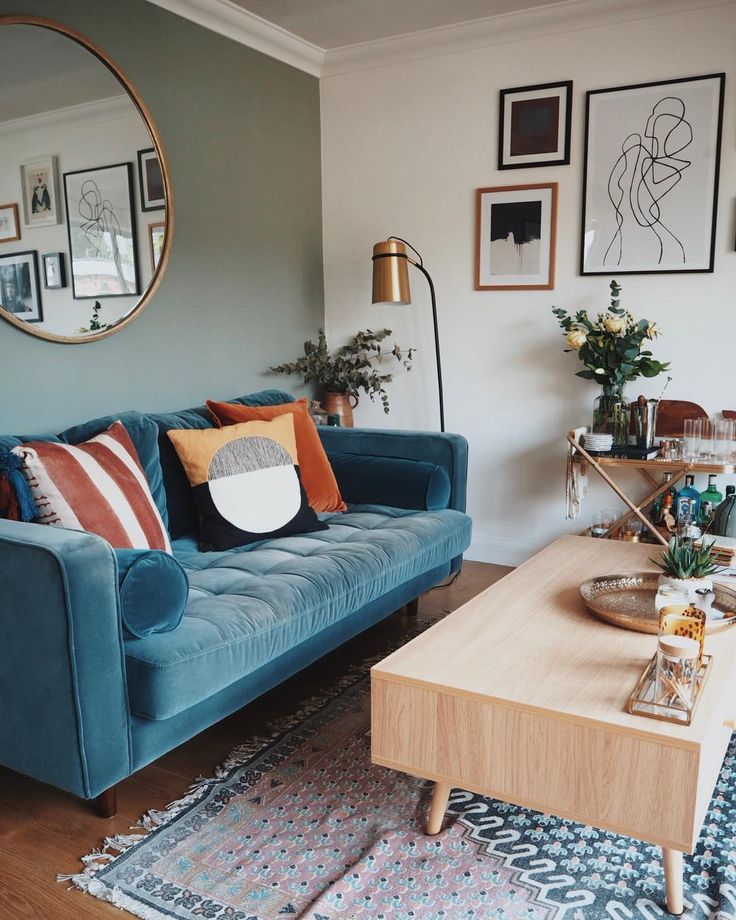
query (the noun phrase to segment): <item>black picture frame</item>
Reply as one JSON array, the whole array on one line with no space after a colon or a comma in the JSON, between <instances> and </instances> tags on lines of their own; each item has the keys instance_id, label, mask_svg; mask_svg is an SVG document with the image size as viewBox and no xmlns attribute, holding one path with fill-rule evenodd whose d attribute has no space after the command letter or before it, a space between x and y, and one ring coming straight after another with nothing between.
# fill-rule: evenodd
<instances>
[{"instance_id":1,"label":"black picture frame","mask_svg":"<svg viewBox=\"0 0 736 920\"><path fill-rule=\"evenodd\" d=\"M49 290L62 289L67 286L64 252L52 252L42 254L44 288ZM58 266L58 273L59 283L51 284L48 283L48 271L47 264L51 259L56 259Z\"/></svg>"},{"instance_id":2,"label":"black picture frame","mask_svg":"<svg viewBox=\"0 0 736 920\"><path fill-rule=\"evenodd\" d=\"M142 212L148 212L162 210L166 208L165 190L160 162L157 151L153 147L137 150L140 204ZM147 178L146 161L154 159L158 165L161 185L161 197L156 197L151 194L151 190L148 186Z\"/></svg>"},{"instance_id":3,"label":"black picture frame","mask_svg":"<svg viewBox=\"0 0 736 920\"><path fill-rule=\"evenodd\" d=\"M133 165L129 162L120 163L67 172L63 176L67 229L69 244L69 271L71 282L73 299L78 300L136 296L140 296L140 271L138 254L137 221L133 188ZM131 250L131 264L134 276L131 290L113 292L103 289L83 294L78 293L77 276L75 270L75 243L72 230L72 217L77 213L75 209L70 210L69 199L69 185L72 178L117 169L123 170L126 187L124 191L125 201L129 211L128 215L130 228Z\"/></svg>"},{"instance_id":4,"label":"black picture frame","mask_svg":"<svg viewBox=\"0 0 736 920\"><path fill-rule=\"evenodd\" d=\"M714 272L716 235L723 124L725 80L725 72L632 84L587 91L585 110L584 155L579 264L580 276L596 275L604 276L694 273L710 273ZM628 269L613 264L595 270L586 265L586 233L590 192L591 103L598 97L607 94L618 94L652 88L694 83L708 80L718 82L718 100L715 124L715 148L712 199L709 219L705 224L709 233L708 258L707 265L700 267L657 268L647 267ZM655 200L657 207L661 198Z\"/></svg>"},{"instance_id":5,"label":"black picture frame","mask_svg":"<svg viewBox=\"0 0 736 920\"><path fill-rule=\"evenodd\" d=\"M555 82L503 89L499 92L499 119L497 165L500 170L569 165L571 153L573 83L572 80ZM559 98L565 98L565 112L564 123L561 133L558 129L558 139L562 137L563 145L560 156L541 160L518 160L508 159L505 150L505 138L507 101L514 102L509 98L516 95L538 92L542 93L555 89L560 90Z\"/></svg>"},{"instance_id":6,"label":"black picture frame","mask_svg":"<svg viewBox=\"0 0 736 920\"><path fill-rule=\"evenodd\" d=\"M35 315L31 318L24 318L24 313L10 313L15 317L25 323L35 323L43 321L43 313L39 270L38 253L34 250L9 253L1 253L0 258L0 309L7 309L2 306L3 300L4 270L12 264L12 260L24 257L31 257L25 260L30 267L30 275L29 279L35 287Z\"/></svg>"}]
</instances>

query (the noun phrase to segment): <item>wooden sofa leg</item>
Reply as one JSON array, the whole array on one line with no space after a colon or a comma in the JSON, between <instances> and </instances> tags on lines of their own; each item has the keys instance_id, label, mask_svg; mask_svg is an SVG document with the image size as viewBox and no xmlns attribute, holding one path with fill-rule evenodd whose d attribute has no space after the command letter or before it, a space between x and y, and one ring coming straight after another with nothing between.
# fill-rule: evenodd
<instances>
[{"instance_id":1,"label":"wooden sofa leg","mask_svg":"<svg viewBox=\"0 0 736 920\"><path fill-rule=\"evenodd\" d=\"M415 617L418 613L419 598L418 597L410 601L406 606L406 610L408 614Z\"/></svg>"},{"instance_id":2,"label":"wooden sofa leg","mask_svg":"<svg viewBox=\"0 0 736 920\"><path fill-rule=\"evenodd\" d=\"M117 813L117 786L112 786L94 799L94 808L98 817L103 818L113 818Z\"/></svg>"}]
</instances>

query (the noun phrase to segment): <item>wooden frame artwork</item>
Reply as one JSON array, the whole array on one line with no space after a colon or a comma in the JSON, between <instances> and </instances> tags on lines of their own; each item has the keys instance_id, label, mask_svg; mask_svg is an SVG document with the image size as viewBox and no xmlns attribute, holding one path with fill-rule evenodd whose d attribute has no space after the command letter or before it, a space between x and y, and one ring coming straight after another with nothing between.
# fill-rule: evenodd
<instances>
[{"instance_id":1,"label":"wooden frame artwork","mask_svg":"<svg viewBox=\"0 0 736 920\"><path fill-rule=\"evenodd\" d=\"M158 266L165 238L166 226L165 220L148 224L148 232L149 252L151 269L154 274Z\"/></svg>"},{"instance_id":2,"label":"wooden frame artwork","mask_svg":"<svg viewBox=\"0 0 736 920\"><path fill-rule=\"evenodd\" d=\"M476 190L476 243L475 290L550 290L554 288L555 269L557 205L557 183L537 183L533 184L483 188Z\"/></svg>"},{"instance_id":3,"label":"wooden frame artwork","mask_svg":"<svg viewBox=\"0 0 736 920\"><path fill-rule=\"evenodd\" d=\"M498 170L544 166L568 165L570 161L572 110L572 80L534 85L501 90L499 111Z\"/></svg>"},{"instance_id":4,"label":"wooden frame artwork","mask_svg":"<svg viewBox=\"0 0 736 920\"><path fill-rule=\"evenodd\" d=\"M0 205L0 243L12 242L20 239L21 235L18 204L13 203L9 203Z\"/></svg>"}]
</instances>

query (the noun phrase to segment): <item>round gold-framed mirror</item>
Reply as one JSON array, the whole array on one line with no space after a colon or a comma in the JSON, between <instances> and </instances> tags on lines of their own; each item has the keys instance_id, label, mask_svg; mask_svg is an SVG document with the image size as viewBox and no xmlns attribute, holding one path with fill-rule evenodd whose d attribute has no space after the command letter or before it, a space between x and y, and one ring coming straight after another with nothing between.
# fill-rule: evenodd
<instances>
[{"instance_id":1,"label":"round gold-framed mirror","mask_svg":"<svg viewBox=\"0 0 736 920\"><path fill-rule=\"evenodd\" d=\"M0 15L0 317L25 332L50 341L74 344L96 341L124 329L150 303L165 273L172 247L174 214L170 172L158 129L143 99L117 64L90 39L62 23L36 16Z\"/></svg>"}]
</instances>

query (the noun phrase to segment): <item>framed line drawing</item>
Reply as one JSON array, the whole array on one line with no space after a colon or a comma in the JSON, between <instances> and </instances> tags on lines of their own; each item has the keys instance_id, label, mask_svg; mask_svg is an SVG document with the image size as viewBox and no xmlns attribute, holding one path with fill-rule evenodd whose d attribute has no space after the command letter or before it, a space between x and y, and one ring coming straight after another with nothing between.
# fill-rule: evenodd
<instances>
[{"instance_id":1,"label":"framed line drawing","mask_svg":"<svg viewBox=\"0 0 736 920\"><path fill-rule=\"evenodd\" d=\"M607 275L713 271L725 77L723 73L626 86L587 92L586 104L585 155L581 239L580 268L581 275L603 274Z\"/></svg>"},{"instance_id":2,"label":"framed line drawing","mask_svg":"<svg viewBox=\"0 0 736 920\"><path fill-rule=\"evenodd\" d=\"M498 170L542 166L567 165L570 161L573 81L557 82L500 90L498 153Z\"/></svg>"},{"instance_id":3,"label":"framed line drawing","mask_svg":"<svg viewBox=\"0 0 736 920\"><path fill-rule=\"evenodd\" d=\"M129 162L65 173L64 182L70 253L69 265L74 299L136 295L140 292L137 250L136 227L132 182L132 166Z\"/></svg>"},{"instance_id":4,"label":"framed line drawing","mask_svg":"<svg viewBox=\"0 0 736 920\"><path fill-rule=\"evenodd\" d=\"M476 290L549 290L554 288L555 270L557 199L558 183L539 183L526 185L481 188L476 191Z\"/></svg>"}]
</instances>

